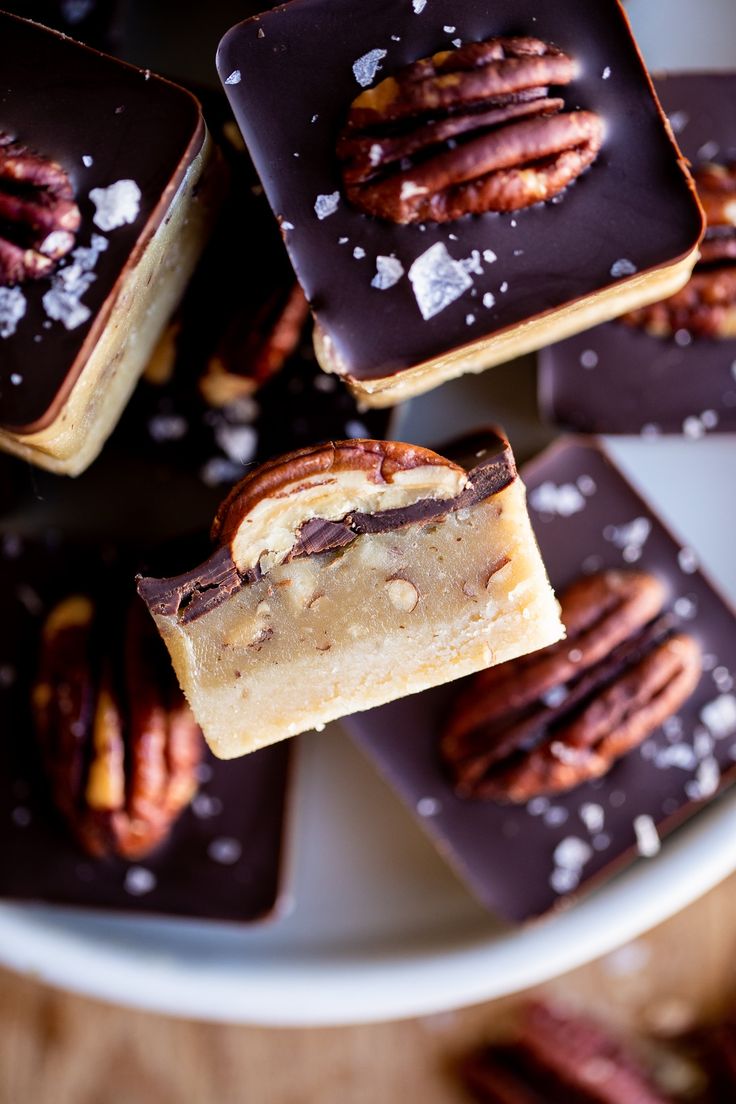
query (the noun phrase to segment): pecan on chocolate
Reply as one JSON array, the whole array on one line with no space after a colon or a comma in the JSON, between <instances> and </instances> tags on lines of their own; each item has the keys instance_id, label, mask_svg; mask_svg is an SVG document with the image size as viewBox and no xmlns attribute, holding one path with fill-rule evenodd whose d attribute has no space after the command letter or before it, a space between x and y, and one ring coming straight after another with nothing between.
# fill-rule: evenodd
<instances>
[{"instance_id":1,"label":"pecan on chocolate","mask_svg":"<svg viewBox=\"0 0 736 1104\"><path fill-rule=\"evenodd\" d=\"M603 141L603 121L592 111L563 112L564 100L550 94L550 87L570 84L576 73L575 62L555 46L530 37L500 37L466 45L417 61L359 95L353 102L337 147L347 199L357 208L370 215L401 224L426 221L447 222L469 214L512 211L545 201L560 193L594 162Z\"/></svg>"},{"instance_id":2,"label":"pecan on chocolate","mask_svg":"<svg viewBox=\"0 0 736 1104\"><path fill-rule=\"evenodd\" d=\"M515 1037L508 1042L487 1047L468 1058L461 1067L461 1077L476 1099L485 1104L640 1104L671 1104L670 1100L657 1089L653 1081L626 1048L592 1020L580 1015L573 1015L541 1003L533 1003L525 1008Z\"/></svg>"},{"instance_id":3,"label":"pecan on chocolate","mask_svg":"<svg viewBox=\"0 0 736 1104\"><path fill-rule=\"evenodd\" d=\"M707 230L700 248L700 256L690 280L682 289L669 298L623 315L621 321L625 324L643 329L654 337L670 338L679 331L684 330L697 337L725 339L736 337L736 164L722 165L707 162L694 172L697 192L706 214Z\"/></svg>"},{"instance_id":4,"label":"pecan on chocolate","mask_svg":"<svg viewBox=\"0 0 736 1104\"><path fill-rule=\"evenodd\" d=\"M441 738L441 754L451 772L458 795L463 797L523 802L535 796L565 791L606 773L616 760L638 745L691 695L701 676L700 647L691 636L675 631L674 617L662 612L666 593L660 581L648 573L611 570L579 579L559 597L568 638L552 647L490 669L476 676L456 701Z\"/></svg>"},{"instance_id":5,"label":"pecan on chocolate","mask_svg":"<svg viewBox=\"0 0 736 1104\"><path fill-rule=\"evenodd\" d=\"M74 595L60 602L48 615L42 633L39 673L31 695L37 733L54 801L83 850L95 857L116 855L129 859L140 858L165 839L173 823L197 790L196 771L204 749L202 735L174 679L159 641L144 611L135 603L124 618L104 618L88 596Z\"/></svg>"},{"instance_id":6,"label":"pecan on chocolate","mask_svg":"<svg viewBox=\"0 0 736 1104\"><path fill-rule=\"evenodd\" d=\"M287 289L275 292L252 313L241 313L231 322L207 364L205 371L199 382L200 393L209 406L220 408L251 395L278 373L297 348L301 338L309 311L308 303L300 286L296 284Z\"/></svg>"},{"instance_id":7,"label":"pecan on chocolate","mask_svg":"<svg viewBox=\"0 0 736 1104\"><path fill-rule=\"evenodd\" d=\"M0 131L0 285L12 285L49 275L58 261L72 249L81 219L69 177L60 165L33 152Z\"/></svg>"}]
</instances>

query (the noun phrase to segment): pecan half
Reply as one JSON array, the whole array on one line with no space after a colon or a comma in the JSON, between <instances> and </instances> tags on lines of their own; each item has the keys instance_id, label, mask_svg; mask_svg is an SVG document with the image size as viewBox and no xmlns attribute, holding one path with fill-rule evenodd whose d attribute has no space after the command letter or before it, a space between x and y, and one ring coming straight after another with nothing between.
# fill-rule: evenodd
<instances>
[{"instance_id":1,"label":"pecan half","mask_svg":"<svg viewBox=\"0 0 736 1104\"><path fill-rule=\"evenodd\" d=\"M348 522L351 515L404 508L423 500L451 500L460 493L468 482L465 470L428 449L398 442L355 439L328 443L296 451L262 465L235 486L218 511L212 529L213 540L230 548L232 559L239 572L265 571L288 557L297 548L304 529L305 539L314 538L310 523Z\"/></svg>"},{"instance_id":2,"label":"pecan half","mask_svg":"<svg viewBox=\"0 0 736 1104\"><path fill-rule=\"evenodd\" d=\"M172 675L159 641L144 611L135 602L122 623L104 619L87 596L75 595L63 600L48 615L42 633L39 672L32 699L36 728L54 800L82 848L93 857L117 855L130 859L141 857L165 839L173 823L196 791L196 770L204 748L202 735Z\"/></svg>"},{"instance_id":3,"label":"pecan half","mask_svg":"<svg viewBox=\"0 0 736 1104\"><path fill-rule=\"evenodd\" d=\"M736 163L727 165L708 163L698 168L694 174L697 192L706 213L707 230L700 248L700 257L690 280L679 292L665 300L623 315L621 321L627 325L642 328L655 337L669 338L682 329L698 337L713 338L731 338L736 336Z\"/></svg>"},{"instance_id":4,"label":"pecan half","mask_svg":"<svg viewBox=\"0 0 736 1104\"><path fill-rule=\"evenodd\" d=\"M70 180L63 168L55 162L39 155L13 140L9 135L0 132L0 285L12 285L49 275L58 261L72 249L81 220Z\"/></svg>"},{"instance_id":5,"label":"pecan half","mask_svg":"<svg viewBox=\"0 0 736 1104\"><path fill-rule=\"evenodd\" d=\"M595 1022L580 1015L575 1016L541 1003L533 1003L525 1008L515 1037L507 1043L487 1047L471 1056L461 1067L462 1078L477 1100L489 1104L633 1104L671 1104L668 1097L661 1094L628 1050Z\"/></svg>"},{"instance_id":6,"label":"pecan half","mask_svg":"<svg viewBox=\"0 0 736 1104\"><path fill-rule=\"evenodd\" d=\"M277 374L297 348L309 313L309 307L301 287L295 284L291 288L273 293L253 314L239 312L230 324L214 352L210 357L199 383L200 394L211 407L221 408L255 392Z\"/></svg>"},{"instance_id":7,"label":"pecan half","mask_svg":"<svg viewBox=\"0 0 736 1104\"><path fill-rule=\"evenodd\" d=\"M459 796L523 802L534 796L560 792L606 773L617 759L637 746L692 694L701 674L701 653L693 637L675 631L673 617L661 613L665 597L664 587L655 577L641 572L608 571L578 580L560 598L567 639L547 649L491 669L477 676L456 702L441 739L441 753L451 772Z\"/></svg>"},{"instance_id":8,"label":"pecan half","mask_svg":"<svg viewBox=\"0 0 736 1104\"><path fill-rule=\"evenodd\" d=\"M337 145L346 196L353 205L365 213L401 224L426 221L444 222L488 211L512 211L555 197L595 160L604 138L601 118L589 111L562 112L564 100L549 95L550 86L568 85L576 73L575 62L555 46L530 37L509 37L468 44L413 63L355 98Z\"/></svg>"}]
</instances>

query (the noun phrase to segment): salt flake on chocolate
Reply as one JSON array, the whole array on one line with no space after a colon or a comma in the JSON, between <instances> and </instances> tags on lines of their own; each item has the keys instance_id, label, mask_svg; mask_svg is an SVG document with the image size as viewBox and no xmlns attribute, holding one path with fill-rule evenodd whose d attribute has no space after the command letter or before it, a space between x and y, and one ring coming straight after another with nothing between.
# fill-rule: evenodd
<instances>
[{"instance_id":1,"label":"salt flake on chocolate","mask_svg":"<svg viewBox=\"0 0 736 1104\"><path fill-rule=\"evenodd\" d=\"M225 84L230 86L239 84L241 82L242 76L240 69L234 69L225 80Z\"/></svg>"},{"instance_id":2,"label":"salt flake on chocolate","mask_svg":"<svg viewBox=\"0 0 736 1104\"><path fill-rule=\"evenodd\" d=\"M134 222L137 218L140 210L141 190L134 180L123 179L105 188L95 188L90 191L90 198L97 209L92 221L102 230L109 231Z\"/></svg>"},{"instance_id":3,"label":"salt flake on chocolate","mask_svg":"<svg viewBox=\"0 0 736 1104\"><path fill-rule=\"evenodd\" d=\"M385 49L378 48L370 51L356 60L352 67L355 78L361 87L366 87L370 85L374 79L377 72L381 67L380 63L387 53Z\"/></svg>"},{"instance_id":4,"label":"salt flake on chocolate","mask_svg":"<svg viewBox=\"0 0 736 1104\"><path fill-rule=\"evenodd\" d=\"M736 732L736 697L730 693L723 693L705 705L700 712L700 719L716 739L726 738Z\"/></svg>"},{"instance_id":5,"label":"salt flake on chocolate","mask_svg":"<svg viewBox=\"0 0 736 1104\"><path fill-rule=\"evenodd\" d=\"M533 508L541 513L568 517L582 510L586 505L584 497L578 487L570 483L557 485L548 480L529 494L529 501Z\"/></svg>"},{"instance_id":6,"label":"salt flake on chocolate","mask_svg":"<svg viewBox=\"0 0 736 1104\"><path fill-rule=\"evenodd\" d=\"M371 286L380 290L386 290L394 286L403 276L405 271L403 265L396 257L380 255L376 257L376 274L371 281Z\"/></svg>"},{"instance_id":7,"label":"salt flake on chocolate","mask_svg":"<svg viewBox=\"0 0 736 1104\"><path fill-rule=\"evenodd\" d=\"M415 14L421 14L425 8L428 0L412 0L412 4L413 10Z\"/></svg>"},{"instance_id":8,"label":"salt flake on chocolate","mask_svg":"<svg viewBox=\"0 0 736 1104\"><path fill-rule=\"evenodd\" d=\"M318 219L322 220L330 216L336 212L339 205L340 197L339 191L329 194L324 194L318 195L315 201L314 209Z\"/></svg>"},{"instance_id":9,"label":"salt flake on chocolate","mask_svg":"<svg viewBox=\"0 0 736 1104\"><path fill-rule=\"evenodd\" d=\"M25 315L27 307L27 303L24 295L20 288L14 287L0 287L0 338L7 338L12 336L16 331L18 323Z\"/></svg>"},{"instance_id":10,"label":"salt flake on chocolate","mask_svg":"<svg viewBox=\"0 0 736 1104\"><path fill-rule=\"evenodd\" d=\"M443 243L438 242L415 260L411 266L408 273L419 308L424 320L428 320L444 310L461 296L472 284L472 279L464 270L461 264L452 258Z\"/></svg>"},{"instance_id":11,"label":"salt flake on chocolate","mask_svg":"<svg viewBox=\"0 0 736 1104\"><path fill-rule=\"evenodd\" d=\"M619 278L632 275L637 272L637 267L632 261L626 258L621 258L614 262L610 270L610 275L615 278Z\"/></svg>"},{"instance_id":12,"label":"salt flake on chocolate","mask_svg":"<svg viewBox=\"0 0 736 1104\"><path fill-rule=\"evenodd\" d=\"M633 825L639 854L644 857L653 857L661 850L661 841L655 824L651 816L643 814L634 818Z\"/></svg>"},{"instance_id":13,"label":"salt flake on chocolate","mask_svg":"<svg viewBox=\"0 0 736 1104\"><path fill-rule=\"evenodd\" d=\"M91 311L81 300L96 278L93 271L99 257L108 247L108 240L101 235L93 234L90 246L76 248L71 255L71 263L60 269L52 276L51 287L44 295L42 301L44 309L49 318L55 321L61 321L67 330L72 330L85 323L91 317Z\"/></svg>"}]
</instances>

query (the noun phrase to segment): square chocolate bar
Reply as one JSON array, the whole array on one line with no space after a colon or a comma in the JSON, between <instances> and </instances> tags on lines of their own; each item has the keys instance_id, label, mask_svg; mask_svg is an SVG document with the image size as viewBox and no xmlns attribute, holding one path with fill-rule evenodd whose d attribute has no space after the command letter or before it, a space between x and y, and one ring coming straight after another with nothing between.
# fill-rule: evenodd
<instances>
[{"instance_id":1,"label":"square chocolate bar","mask_svg":"<svg viewBox=\"0 0 736 1104\"><path fill-rule=\"evenodd\" d=\"M490 799L458 795L457 778L442 755L442 738L458 706L458 687L442 687L342 722L399 794L467 886L490 909L510 921L523 921L567 904L638 855L654 856L663 836L733 780L736 748L736 698L732 690L736 661L736 617L700 571L692 550L680 546L599 446L570 439L556 444L524 468L533 525L551 580L558 594L580 578L592 580L595 574L638 582L649 577L648 591L664 596L665 618L656 617L659 597L649 611L648 641L641 636L614 646L603 606L593 608L593 622L579 631L568 621L568 641L552 650L556 664L566 668L563 685L550 678L544 651L528 658L505 680L506 700L522 742L507 743L508 730L494 729L507 745L509 769L500 778L506 792ZM689 667L689 696L678 709L625 754L619 754L652 704L669 695L681 672L669 669L650 687L651 663L631 696L619 677L633 664L647 663L662 638ZM524 775L526 785L542 776L534 729L527 725L532 681L552 726L553 740L546 763L588 779L565 790L528 798L513 789L521 767L534 767ZM600 725L613 704L621 743L597 777L590 763L612 734L609 729L597 746L562 742L587 708L586 723ZM631 607L614 603L611 608L619 630ZM585 667L585 651L598 650L599 669ZM692 673L693 657L700 655L699 671ZM504 676L502 667L486 674Z\"/></svg>"},{"instance_id":2,"label":"square chocolate bar","mask_svg":"<svg viewBox=\"0 0 736 1104\"><path fill-rule=\"evenodd\" d=\"M732 105L736 96L736 75L725 73L664 75L656 79L656 89L685 155L690 159L709 223L700 259L690 282L672 298L543 350L539 359L539 400L543 413L553 421L586 432L619 433L681 433L698 438L711 431L732 432L736 429L736 125Z\"/></svg>"},{"instance_id":3,"label":"square chocolate bar","mask_svg":"<svg viewBox=\"0 0 736 1104\"><path fill-rule=\"evenodd\" d=\"M117 420L169 316L181 296L208 233L221 187L216 166L209 167L212 149L198 101L187 91L150 73L120 62L33 23L0 13L0 70L4 87L0 104L0 447L58 473L78 474L94 459Z\"/></svg>"},{"instance_id":4,"label":"square chocolate bar","mask_svg":"<svg viewBox=\"0 0 736 1104\"><path fill-rule=\"evenodd\" d=\"M277 908L282 889L284 830L289 771L289 748L266 749L237 764L223 765L206 752L197 768L198 791L171 828L168 838L149 854L135 861L113 856L92 859L80 846L52 802L50 780L64 771L57 757L53 776L44 770L40 745L33 734L32 703L38 692L42 622L59 601L74 594L89 595L96 604L127 599L121 581L133 579L129 565L103 549L63 541L52 531L31 540L6 532L0 539L0 554L4 584L0 604L4 632L0 650L0 710L3 738L0 759L0 899L34 901L121 912L243 922L265 918ZM114 648L114 643L105 637L104 649Z\"/></svg>"},{"instance_id":5,"label":"square chocolate bar","mask_svg":"<svg viewBox=\"0 0 736 1104\"><path fill-rule=\"evenodd\" d=\"M217 67L317 321L315 340L322 368L342 375L358 395L370 405L389 405L469 370L479 371L670 293L686 282L703 226L691 182L665 121L618 0L569 0L551 5L515 0L458 5L454 0L384 0L356 5L325 0L299 0L233 27L221 44Z\"/></svg>"}]
</instances>

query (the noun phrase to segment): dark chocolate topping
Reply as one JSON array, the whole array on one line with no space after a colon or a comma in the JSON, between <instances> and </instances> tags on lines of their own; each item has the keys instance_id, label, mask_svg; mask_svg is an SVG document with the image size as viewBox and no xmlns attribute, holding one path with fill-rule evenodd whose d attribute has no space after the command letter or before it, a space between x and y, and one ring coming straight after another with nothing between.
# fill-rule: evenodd
<instances>
[{"instance_id":1,"label":"dark chocolate topping","mask_svg":"<svg viewBox=\"0 0 736 1104\"><path fill-rule=\"evenodd\" d=\"M456 510L468 508L498 493L516 478L516 468L507 441L490 431L486 438L487 444L484 454L468 472L469 480L464 490L453 499L424 499L405 507L389 509L371 514L355 512L336 522L318 518L310 519L302 526L288 559L317 554L343 547L360 535L389 532L445 515ZM191 622L225 601L239 588L262 577L259 567L242 575L233 561L229 546L218 548L199 568L168 579L138 578L138 591L153 615L168 616L179 615L183 623Z\"/></svg>"},{"instance_id":2,"label":"dark chocolate topping","mask_svg":"<svg viewBox=\"0 0 736 1104\"><path fill-rule=\"evenodd\" d=\"M669 605L710 660L693 695L664 727L651 735L641 748L621 758L605 777L561 795L519 806L469 802L456 797L437 753L438 730L460 688L456 682L342 721L415 814L430 798L437 814L418 818L469 887L488 908L509 920L524 920L560 906L637 855L637 831L655 826L661 837L736 776L732 752L736 731L731 715L727 680L736 673L736 617L703 575L683 557L681 547L604 453L590 444L573 440L555 445L521 471L529 492L530 516L553 587L561 591L584 572L635 567L658 576L667 585ZM579 480L586 489L576 512L544 512L555 488L576 487Z\"/></svg>"},{"instance_id":3,"label":"dark chocolate topping","mask_svg":"<svg viewBox=\"0 0 736 1104\"><path fill-rule=\"evenodd\" d=\"M21 287L26 312L18 319L14 332L0 338L0 425L25 432L44 426L55 416L99 337L117 293L117 282L125 266L136 258L165 215L185 171L202 146L204 131L199 105L191 94L163 79L106 56L37 25L0 13L0 130L11 134L26 146L59 163L68 174L83 218L76 245L87 250L98 239L105 239L90 270L93 279L80 298L91 316L72 330L48 316L42 301L53 285L49 278ZM142 193L136 220L107 231L94 224L95 206L89 197L92 189L109 187L121 180L133 180Z\"/></svg>"},{"instance_id":4,"label":"dark chocolate topping","mask_svg":"<svg viewBox=\"0 0 736 1104\"><path fill-rule=\"evenodd\" d=\"M54 810L31 732L30 697L38 656L39 634L46 612L72 590L136 601L130 583L132 562L124 558L113 565L99 547L61 542L50 532L31 541L9 536L0 545L3 575L0 612L5 630L0 644L0 717L3 721L0 760L0 895L3 899L35 901L136 914L156 914L244 923L272 913L279 897L290 741L261 750L234 762L221 762L205 751L198 796L173 827L169 841L137 864L117 859L93 861L81 854Z\"/></svg>"},{"instance_id":5,"label":"dark chocolate topping","mask_svg":"<svg viewBox=\"0 0 736 1104\"><path fill-rule=\"evenodd\" d=\"M293 265L345 371L359 380L387 376L614 284L611 267L627 259L641 272L678 260L692 251L700 236L702 221L667 133L620 5L614 0L569 0L547 5L534 0L482 0L460 7L455 0L433 0L417 15L410 3L381 0L356 5L324 0L299 0L232 29L221 44L217 66L274 210L281 220ZM565 91L569 107L594 111L607 121L607 138L596 163L556 202L512 214L467 217L445 226L394 226L353 211L342 196L335 144L362 80L374 85L407 64L451 46L455 35L464 42L529 33L554 44L580 62L580 75ZM407 274L385 290L372 286L377 257L397 259L406 274L420 255L439 243L465 270L452 269L452 277L466 289L445 309L424 321ZM324 218L316 217L318 197Z\"/></svg>"},{"instance_id":6,"label":"dark chocolate topping","mask_svg":"<svg viewBox=\"0 0 736 1104\"><path fill-rule=\"evenodd\" d=\"M658 338L642 330L612 322L547 348L540 353L539 398L543 411L550 419L586 432L617 433L686 433L699 436L706 432L733 432L736 428L736 380L731 367L736 358L736 339L693 338L685 331L672 338ZM683 152L696 167L706 161L729 162L736 158L736 117L731 107L736 97L736 75L721 73L695 73L657 77L655 84L665 111L670 116Z\"/></svg>"}]
</instances>

